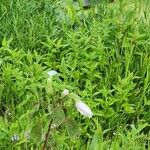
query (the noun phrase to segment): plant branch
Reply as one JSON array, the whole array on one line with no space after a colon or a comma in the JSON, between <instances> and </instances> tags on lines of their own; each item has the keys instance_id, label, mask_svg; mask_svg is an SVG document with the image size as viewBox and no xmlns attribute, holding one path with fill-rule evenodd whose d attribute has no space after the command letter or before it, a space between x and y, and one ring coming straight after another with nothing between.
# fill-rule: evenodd
<instances>
[{"instance_id":1,"label":"plant branch","mask_svg":"<svg viewBox=\"0 0 150 150\"><path fill-rule=\"evenodd\" d=\"M49 138L50 128L51 130L52 119L49 124L47 134L46 132L44 144L42 148L42 150L45 150L46 148L47 143Z\"/></svg>"}]
</instances>

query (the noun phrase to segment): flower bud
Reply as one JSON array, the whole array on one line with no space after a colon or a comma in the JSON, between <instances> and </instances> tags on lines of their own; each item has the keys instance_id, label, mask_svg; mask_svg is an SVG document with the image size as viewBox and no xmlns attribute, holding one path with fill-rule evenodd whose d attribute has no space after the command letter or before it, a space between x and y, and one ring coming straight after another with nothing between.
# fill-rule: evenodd
<instances>
[{"instance_id":1,"label":"flower bud","mask_svg":"<svg viewBox=\"0 0 150 150\"><path fill-rule=\"evenodd\" d=\"M77 101L75 105L75 106L80 113L86 117L90 118L94 115L93 114L91 110L86 104L81 101Z\"/></svg>"},{"instance_id":2,"label":"flower bud","mask_svg":"<svg viewBox=\"0 0 150 150\"><path fill-rule=\"evenodd\" d=\"M57 71L53 70L49 70L51 71L48 71L48 75L52 77L53 76L57 74Z\"/></svg>"},{"instance_id":3,"label":"flower bud","mask_svg":"<svg viewBox=\"0 0 150 150\"><path fill-rule=\"evenodd\" d=\"M66 89L62 92L61 96L64 97L68 95L69 94L69 90L67 89Z\"/></svg>"}]
</instances>

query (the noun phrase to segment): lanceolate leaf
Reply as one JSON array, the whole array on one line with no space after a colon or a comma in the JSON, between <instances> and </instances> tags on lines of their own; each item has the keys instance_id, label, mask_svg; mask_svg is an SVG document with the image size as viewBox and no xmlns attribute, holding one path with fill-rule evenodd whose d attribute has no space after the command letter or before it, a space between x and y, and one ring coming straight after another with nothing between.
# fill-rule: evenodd
<instances>
[{"instance_id":1,"label":"lanceolate leaf","mask_svg":"<svg viewBox=\"0 0 150 150\"><path fill-rule=\"evenodd\" d=\"M57 126L61 125L64 121L65 120L65 116L64 111L61 106L60 107L56 107L53 111L51 115L51 117L53 120L53 124L55 124Z\"/></svg>"},{"instance_id":2,"label":"lanceolate leaf","mask_svg":"<svg viewBox=\"0 0 150 150\"><path fill-rule=\"evenodd\" d=\"M96 132L92 139L91 143L89 147L89 150L100 150L100 138L97 134Z\"/></svg>"},{"instance_id":3,"label":"lanceolate leaf","mask_svg":"<svg viewBox=\"0 0 150 150\"><path fill-rule=\"evenodd\" d=\"M66 128L69 136L71 137L76 136L80 134L80 131L78 123L72 119L68 118L68 120L67 118L65 124L66 122Z\"/></svg>"},{"instance_id":4,"label":"lanceolate leaf","mask_svg":"<svg viewBox=\"0 0 150 150\"><path fill-rule=\"evenodd\" d=\"M33 141L35 143L39 145L40 145L40 144L42 141L42 125L41 121L39 121L32 127L31 132L31 138Z\"/></svg>"}]
</instances>

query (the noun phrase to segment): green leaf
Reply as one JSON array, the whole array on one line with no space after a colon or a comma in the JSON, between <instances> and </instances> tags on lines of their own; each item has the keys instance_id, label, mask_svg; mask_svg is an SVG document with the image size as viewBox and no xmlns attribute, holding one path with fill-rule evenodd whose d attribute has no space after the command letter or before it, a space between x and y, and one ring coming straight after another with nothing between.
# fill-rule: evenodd
<instances>
[{"instance_id":1,"label":"green leaf","mask_svg":"<svg viewBox=\"0 0 150 150\"><path fill-rule=\"evenodd\" d=\"M72 99L68 99L64 102L64 106L68 108L73 106L74 103L73 103Z\"/></svg>"},{"instance_id":2,"label":"green leaf","mask_svg":"<svg viewBox=\"0 0 150 150\"><path fill-rule=\"evenodd\" d=\"M70 137L74 137L80 134L80 130L77 122L69 118L68 118L65 123L66 123L66 127L68 134Z\"/></svg>"},{"instance_id":3,"label":"green leaf","mask_svg":"<svg viewBox=\"0 0 150 150\"><path fill-rule=\"evenodd\" d=\"M53 113L52 111L51 117L53 120L53 124L55 124L57 126L61 125L65 120L65 114L63 109L61 109L63 108L59 106L59 107L54 108Z\"/></svg>"},{"instance_id":4,"label":"green leaf","mask_svg":"<svg viewBox=\"0 0 150 150\"><path fill-rule=\"evenodd\" d=\"M39 121L32 127L31 132L31 137L34 142L35 143L39 145L40 145L40 144L42 141L42 125L41 121Z\"/></svg>"},{"instance_id":5,"label":"green leaf","mask_svg":"<svg viewBox=\"0 0 150 150\"><path fill-rule=\"evenodd\" d=\"M5 36L2 41L2 46L5 47L9 47L9 46L13 39L11 36L11 38L7 40Z\"/></svg>"},{"instance_id":6,"label":"green leaf","mask_svg":"<svg viewBox=\"0 0 150 150\"><path fill-rule=\"evenodd\" d=\"M54 93L53 83L52 78L48 78L47 80L47 84L45 88L46 88L46 91L49 96L52 96Z\"/></svg>"},{"instance_id":7,"label":"green leaf","mask_svg":"<svg viewBox=\"0 0 150 150\"><path fill-rule=\"evenodd\" d=\"M131 105L127 103L122 105L124 109L126 112L127 113L134 113L135 111Z\"/></svg>"},{"instance_id":8,"label":"green leaf","mask_svg":"<svg viewBox=\"0 0 150 150\"><path fill-rule=\"evenodd\" d=\"M110 117L114 115L115 114L115 110L114 112L113 108L108 108L105 112L105 116L108 117Z\"/></svg>"},{"instance_id":9,"label":"green leaf","mask_svg":"<svg viewBox=\"0 0 150 150\"><path fill-rule=\"evenodd\" d=\"M147 100L145 103L145 105L150 106L150 100Z\"/></svg>"},{"instance_id":10,"label":"green leaf","mask_svg":"<svg viewBox=\"0 0 150 150\"><path fill-rule=\"evenodd\" d=\"M99 135L98 137L97 133L95 133L92 139L91 143L89 147L89 150L99 150L100 148L100 144Z\"/></svg>"},{"instance_id":11,"label":"green leaf","mask_svg":"<svg viewBox=\"0 0 150 150\"><path fill-rule=\"evenodd\" d=\"M0 85L0 104L1 106L1 101L3 90L3 85Z\"/></svg>"},{"instance_id":12,"label":"green leaf","mask_svg":"<svg viewBox=\"0 0 150 150\"><path fill-rule=\"evenodd\" d=\"M29 50L26 56L27 60L31 66L32 62L33 64L33 56L31 52Z\"/></svg>"}]
</instances>

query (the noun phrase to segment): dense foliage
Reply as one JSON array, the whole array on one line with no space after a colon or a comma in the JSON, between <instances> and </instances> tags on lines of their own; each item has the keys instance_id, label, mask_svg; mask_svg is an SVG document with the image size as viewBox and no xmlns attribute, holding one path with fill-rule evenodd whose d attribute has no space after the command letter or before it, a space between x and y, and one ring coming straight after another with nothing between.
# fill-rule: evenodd
<instances>
[{"instance_id":1,"label":"dense foliage","mask_svg":"<svg viewBox=\"0 0 150 150\"><path fill-rule=\"evenodd\" d=\"M90 9L83 10L81 1L61 0L1 0L0 5L0 149L41 149L44 143L49 124L51 125L47 148L57 150L64 149L115 150L120 149L137 150L148 149L150 137L150 32L150 5L149 0L119 0L113 3L108 3L104 0L99 3L93 2ZM73 99L80 99L90 107L94 115L91 119L83 117L76 109ZM58 73L51 78L46 73L51 70L56 70ZM67 88L71 94L64 97L60 94Z\"/></svg>"}]
</instances>

